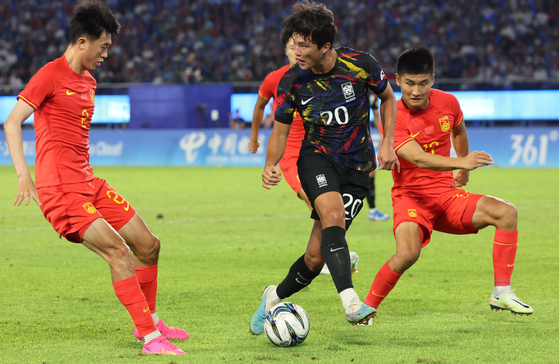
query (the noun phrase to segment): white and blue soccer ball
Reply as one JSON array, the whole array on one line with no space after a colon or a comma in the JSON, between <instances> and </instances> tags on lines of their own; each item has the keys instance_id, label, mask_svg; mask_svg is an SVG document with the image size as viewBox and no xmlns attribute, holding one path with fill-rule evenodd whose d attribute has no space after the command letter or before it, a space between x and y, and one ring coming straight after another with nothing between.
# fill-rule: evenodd
<instances>
[{"instance_id":1,"label":"white and blue soccer ball","mask_svg":"<svg viewBox=\"0 0 559 364\"><path fill-rule=\"evenodd\" d=\"M264 330L269 340L278 347L290 347L295 346L303 342L306 338L309 332L310 326L310 322L306 311L298 305L290 302L283 302L272 307L267 313L264 322Z\"/></svg>"}]
</instances>

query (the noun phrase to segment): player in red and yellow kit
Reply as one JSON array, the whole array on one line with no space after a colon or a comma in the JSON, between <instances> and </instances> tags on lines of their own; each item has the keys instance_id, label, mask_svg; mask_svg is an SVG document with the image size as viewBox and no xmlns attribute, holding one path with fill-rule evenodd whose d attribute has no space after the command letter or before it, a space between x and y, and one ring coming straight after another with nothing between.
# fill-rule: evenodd
<instances>
[{"instance_id":1,"label":"player in red and yellow kit","mask_svg":"<svg viewBox=\"0 0 559 364\"><path fill-rule=\"evenodd\" d=\"M267 75L259 89L258 99L254 109L251 130L251 136L248 147L249 151L256 153L259 147L258 136L259 131L263 118L264 110L270 99L273 98L272 109L272 115L274 115L278 104L277 95L277 91L279 83L284 73L296 63L293 47L293 38L289 35L282 34L282 42L285 48L285 53L289 60L289 64ZM295 111L295 116L288 136L285 151L279 162L280 169L287 182L301 200L312 210L310 202L302 186L298 175L297 162L305 132L301 116Z\"/></svg>"},{"instance_id":2,"label":"player in red and yellow kit","mask_svg":"<svg viewBox=\"0 0 559 364\"><path fill-rule=\"evenodd\" d=\"M509 310L513 313L530 315L534 310L517 298L510 285L517 248L517 211L512 203L486 195L473 194L457 187L465 186L469 179L469 170L493 164L491 156L485 152L475 151L468 154L468 140L462 112L457 99L453 95L431 88L434 81L434 57L426 47L407 49L398 59L396 80L402 91L402 99L398 101L394 145L400 161L401 172L393 171L394 186L392 192L394 219L393 231L396 239L397 251L382 267L375 278L364 304L376 308L394 287L401 275L417 261L422 247L428 244L433 230L454 234L470 234L491 225L496 228L493 249L495 286L489 302L492 309ZM450 158L451 138L458 158ZM456 170L454 177L451 170Z\"/></svg>"},{"instance_id":3,"label":"player in red and yellow kit","mask_svg":"<svg viewBox=\"0 0 559 364\"><path fill-rule=\"evenodd\" d=\"M116 295L129 312L136 326L134 333L138 340L144 339L143 353L153 354L186 354L166 339L186 339L189 335L183 330L167 326L156 314L157 273L160 242L129 203L103 180L95 176L89 162L89 131L94 110L96 83L90 72L98 68L107 57L112 35L119 34L120 25L108 6L97 0L86 0L76 6L70 25L70 43L63 56L42 67L18 96L18 101L4 126L9 149L18 177L17 196L13 205L29 204L30 199L36 200L46 218L57 232L71 242L80 243L101 256L109 263L114 288ZM31 177L23 152L21 124L35 111L36 149L35 173L36 185Z\"/></svg>"}]
</instances>

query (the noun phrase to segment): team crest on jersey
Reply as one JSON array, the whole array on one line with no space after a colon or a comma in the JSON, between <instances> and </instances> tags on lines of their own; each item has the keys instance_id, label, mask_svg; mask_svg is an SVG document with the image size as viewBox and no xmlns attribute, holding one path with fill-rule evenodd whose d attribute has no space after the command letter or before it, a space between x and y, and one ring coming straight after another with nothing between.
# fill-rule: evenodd
<instances>
[{"instance_id":1,"label":"team crest on jersey","mask_svg":"<svg viewBox=\"0 0 559 364\"><path fill-rule=\"evenodd\" d=\"M90 214L94 214L97 210L96 209L93 205L93 204L88 202L82 205L86 211Z\"/></svg>"},{"instance_id":2,"label":"team crest on jersey","mask_svg":"<svg viewBox=\"0 0 559 364\"><path fill-rule=\"evenodd\" d=\"M417 213L416 209L408 209L408 214L409 216L414 218L417 217Z\"/></svg>"},{"instance_id":3,"label":"team crest on jersey","mask_svg":"<svg viewBox=\"0 0 559 364\"><path fill-rule=\"evenodd\" d=\"M316 179L319 187L324 187L328 185L326 178L324 174L321 174L316 176Z\"/></svg>"},{"instance_id":4,"label":"team crest on jersey","mask_svg":"<svg viewBox=\"0 0 559 364\"><path fill-rule=\"evenodd\" d=\"M90 96L93 104L95 104L95 90L93 89L88 90L90 91Z\"/></svg>"},{"instance_id":5,"label":"team crest on jersey","mask_svg":"<svg viewBox=\"0 0 559 364\"><path fill-rule=\"evenodd\" d=\"M342 90L347 103L348 102L355 100L355 92L353 86L351 82L347 82L342 84L341 83Z\"/></svg>"},{"instance_id":6,"label":"team crest on jersey","mask_svg":"<svg viewBox=\"0 0 559 364\"><path fill-rule=\"evenodd\" d=\"M440 127L441 125L441 130L444 132L448 132L450 129L450 122L448 116L445 115L444 117L439 119Z\"/></svg>"}]
</instances>

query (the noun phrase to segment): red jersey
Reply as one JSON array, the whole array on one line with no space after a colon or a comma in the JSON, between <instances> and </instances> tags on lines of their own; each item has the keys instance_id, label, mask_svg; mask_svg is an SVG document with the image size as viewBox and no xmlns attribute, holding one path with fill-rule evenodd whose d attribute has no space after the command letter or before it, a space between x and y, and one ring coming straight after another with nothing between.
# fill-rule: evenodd
<instances>
[{"instance_id":1,"label":"red jersey","mask_svg":"<svg viewBox=\"0 0 559 364\"><path fill-rule=\"evenodd\" d=\"M427 153L431 153L450 158L451 142L450 134L453 128L463 123L463 115L458 100L454 95L432 88L429 95L430 103L424 110L412 111L407 108L401 98L397 103L397 119L395 129L394 143L396 152L404 145L414 139ZM392 190L394 195L400 189L422 190L442 187L447 188L455 183L452 171L436 171L425 169L421 169L399 156L401 171L393 170L394 186Z\"/></svg>"},{"instance_id":2,"label":"red jersey","mask_svg":"<svg viewBox=\"0 0 559 364\"><path fill-rule=\"evenodd\" d=\"M278 104L277 93L278 86L281 79L284 74L291 66L286 65L281 68L268 74L259 89L259 95L268 100L273 97L272 110L274 116ZM295 148L298 154L301 147L302 139L304 138L305 132L301 116L296 112L293 122L291 126L286 145L286 151L291 148Z\"/></svg>"},{"instance_id":3,"label":"red jersey","mask_svg":"<svg viewBox=\"0 0 559 364\"><path fill-rule=\"evenodd\" d=\"M89 163L89 131L94 108L96 81L86 69L82 76L71 69L65 57L62 56L41 68L31 79L23 91L17 97L30 105L35 111L34 125L36 134L36 149L35 170L36 188L40 187L83 182L92 180L95 176Z\"/></svg>"}]
</instances>

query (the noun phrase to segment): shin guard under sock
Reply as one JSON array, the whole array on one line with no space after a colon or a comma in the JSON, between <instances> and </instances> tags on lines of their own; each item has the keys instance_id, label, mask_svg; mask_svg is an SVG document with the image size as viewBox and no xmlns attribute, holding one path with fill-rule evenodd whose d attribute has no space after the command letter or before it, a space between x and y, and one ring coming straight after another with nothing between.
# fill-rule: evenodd
<instances>
[{"instance_id":1,"label":"shin guard under sock","mask_svg":"<svg viewBox=\"0 0 559 364\"><path fill-rule=\"evenodd\" d=\"M338 292L339 293L346 289L353 288L351 276L351 261L348 246L345 237L346 232L343 228L336 226L326 228L322 232L321 249L322 253Z\"/></svg>"}]
</instances>

